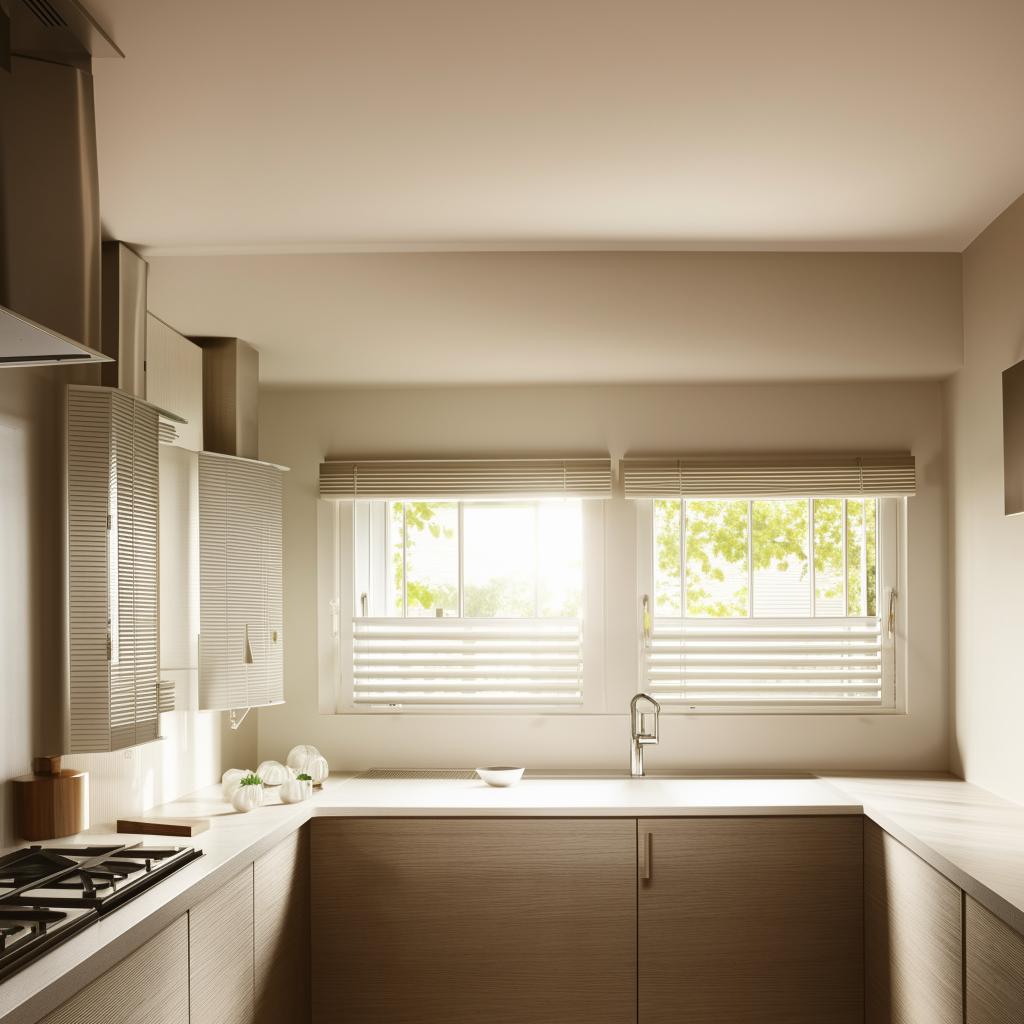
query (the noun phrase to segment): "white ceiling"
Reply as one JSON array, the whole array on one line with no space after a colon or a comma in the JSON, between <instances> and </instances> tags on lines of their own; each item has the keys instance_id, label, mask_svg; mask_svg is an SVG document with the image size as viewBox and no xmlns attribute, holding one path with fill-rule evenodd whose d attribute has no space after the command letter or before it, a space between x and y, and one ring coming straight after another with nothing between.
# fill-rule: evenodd
<instances>
[{"instance_id":1,"label":"white ceiling","mask_svg":"<svg viewBox=\"0 0 1024 1024\"><path fill-rule=\"evenodd\" d=\"M1017 0L302 0L87 0L128 56L96 66L103 216L109 235L140 245L260 251L401 248L777 248L959 251L1024 189L1024 5Z\"/></svg>"}]
</instances>

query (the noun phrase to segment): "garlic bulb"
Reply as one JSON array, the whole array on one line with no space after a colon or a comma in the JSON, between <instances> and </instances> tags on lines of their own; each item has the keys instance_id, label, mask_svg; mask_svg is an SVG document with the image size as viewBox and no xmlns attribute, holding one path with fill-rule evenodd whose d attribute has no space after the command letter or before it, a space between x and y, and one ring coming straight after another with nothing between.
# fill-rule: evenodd
<instances>
[{"instance_id":1,"label":"garlic bulb","mask_svg":"<svg viewBox=\"0 0 1024 1024\"><path fill-rule=\"evenodd\" d=\"M292 748L288 754L286 761L287 766L297 771L301 771L305 762L308 758L320 756L320 752L315 746L307 744L301 744Z\"/></svg>"},{"instance_id":2,"label":"garlic bulb","mask_svg":"<svg viewBox=\"0 0 1024 1024\"><path fill-rule=\"evenodd\" d=\"M265 786L277 786L283 784L290 778L290 774L287 768L279 762L275 761L264 761L259 766L256 773L262 781Z\"/></svg>"},{"instance_id":3,"label":"garlic bulb","mask_svg":"<svg viewBox=\"0 0 1024 1024\"><path fill-rule=\"evenodd\" d=\"M262 805L264 800L264 788L260 778L256 775L250 774L241 780L231 799L231 803L235 810L244 813L252 810Z\"/></svg>"},{"instance_id":4,"label":"garlic bulb","mask_svg":"<svg viewBox=\"0 0 1024 1024\"><path fill-rule=\"evenodd\" d=\"M222 796L225 801L230 802L242 779L253 773L248 769L230 769L225 771L222 777Z\"/></svg>"},{"instance_id":5,"label":"garlic bulb","mask_svg":"<svg viewBox=\"0 0 1024 1024\"><path fill-rule=\"evenodd\" d=\"M314 755L306 757L298 767L297 771L307 774L311 777L313 785L318 786L322 784L327 778L329 774L329 768L327 760L318 753Z\"/></svg>"},{"instance_id":6,"label":"garlic bulb","mask_svg":"<svg viewBox=\"0 0 1024 1024\"><path fill-rule=\"evenodd\" d=\"M290 804L301 802L312 795L312 779L304 773L283 783L280 789L280 798L283 803Z\"/></svg>"}]
</instances>

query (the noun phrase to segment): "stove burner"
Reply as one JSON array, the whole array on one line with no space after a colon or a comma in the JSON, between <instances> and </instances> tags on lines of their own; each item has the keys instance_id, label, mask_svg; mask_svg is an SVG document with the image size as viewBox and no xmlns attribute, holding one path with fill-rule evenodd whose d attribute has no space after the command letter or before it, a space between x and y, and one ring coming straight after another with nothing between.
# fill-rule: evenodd
<instances>
[{"instance_id":1,"label":"stove burner","mask_svg":"<svg viewBox=\"0 0 1024 1024\"><path fill-rule=\"evenodd\" d=\"M54 945L129 900L202 853L189 846L110 845L50 847L32 846L0 858L0 980Z\"/></svg>"}]
</instances>

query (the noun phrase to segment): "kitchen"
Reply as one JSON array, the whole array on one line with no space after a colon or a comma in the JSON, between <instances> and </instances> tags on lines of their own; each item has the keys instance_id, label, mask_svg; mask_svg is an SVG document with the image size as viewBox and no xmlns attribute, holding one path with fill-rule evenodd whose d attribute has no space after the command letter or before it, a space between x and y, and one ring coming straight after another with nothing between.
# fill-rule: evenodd
<instances>
[{"instance_id":1,"label":"kitchen","mask_svg":"<svg viewBox=\"0 0 1024 1024\"><path fill-rule=\"evenodd\" d=\"M1022 540L1020 288L1024 219L1018 40L1024 14L1006 3L878 5L635 4L305 3L288 13L261 3L2 0L0 358L4 723L0 762L0 1022L111 1021L864 1021L1024 1021L1024 777L1014 611Z\"/></svg>"}]
</instances>

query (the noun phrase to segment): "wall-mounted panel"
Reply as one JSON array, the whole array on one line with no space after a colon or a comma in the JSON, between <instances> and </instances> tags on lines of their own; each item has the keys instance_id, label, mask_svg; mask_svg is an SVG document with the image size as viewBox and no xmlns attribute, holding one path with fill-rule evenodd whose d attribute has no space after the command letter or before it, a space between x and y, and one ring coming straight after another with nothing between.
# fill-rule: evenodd
<instances>
[{"instance_id":1,"label":"wall-mounted panel","mask_svg":"<svg viewBox=\"0 0 1024 1024\"><path fill-rule=\"evenodd\" d=\"M69 753L100 752L121 749L159 737L159 470L158 413L150 406L112 388L68 387L65 455L66 479L68 623Z\"/></svg>"}]
</instances>

